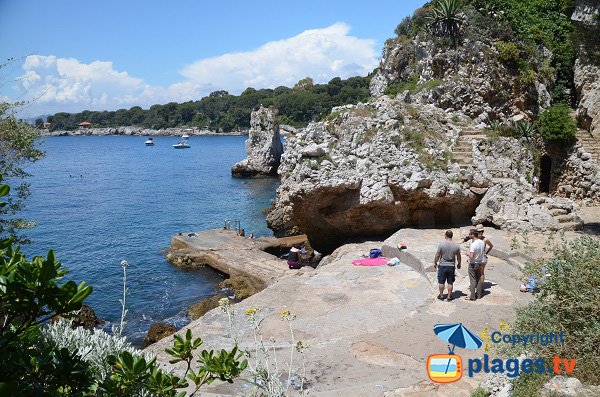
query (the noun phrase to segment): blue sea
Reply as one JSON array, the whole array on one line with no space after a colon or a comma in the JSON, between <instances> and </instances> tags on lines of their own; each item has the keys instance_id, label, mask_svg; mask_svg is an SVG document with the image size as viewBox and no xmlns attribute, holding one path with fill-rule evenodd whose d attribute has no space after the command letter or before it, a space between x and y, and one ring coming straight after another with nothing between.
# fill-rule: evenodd
<instances>
[{"instance_id":1,"label":"blue sea","mask_svg":"<svg viewBox=\"0 0 600 397\"><path fill-rule=\"evenodd\" d=\"M178 141L178 137L154 137L155 147L144 146L145 137L129 137L121 136L95 137L46 137L41 146L46 153L45 158L27 167L32 193L21 216L35 221L37 225L24 233L34 242L23 249L28 256L43 255L50 249L54 249L58 260L71 271L69 278L78 281L85 281L93 286L94 292L87 300L98 316L111 324L119 321L121 310L119 300L123 294L121 260L128 261L126 305L129 311L125 333L138 345L153 321L165 321L180 327L187 323L185 312L188 307L202 299L214 295L223 276L208 268L191 271L178 270L166 261L163 251L175 233L222 227L225 219L239 219L246 232L257 236L270 235L262 210L270 206L278 184L276 179L243 180L231 178L230 166L245 157L245 137L192 137L189 141L191 149L176 150L171 147Z\"/></svg>"}]
</instances>

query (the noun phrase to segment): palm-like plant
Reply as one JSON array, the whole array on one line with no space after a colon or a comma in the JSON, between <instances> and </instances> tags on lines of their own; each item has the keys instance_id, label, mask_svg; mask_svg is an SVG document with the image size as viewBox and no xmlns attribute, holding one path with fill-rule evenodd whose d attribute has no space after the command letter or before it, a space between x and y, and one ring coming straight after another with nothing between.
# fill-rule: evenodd
<instances>
[{"instance_id":1,"label":"palm-like plant","mask_svg":"<svg viewBox=\"0 0 600 397\"><path fill-rule=\"evenodd\" d=\"M535 133L535 127L530 122L524 121L518 121L514 123L514 127L516 131L518 137L525 137L528 141Z\"/></svg>"},{"instance_id":2,"label":"palm-like plant","mask_svg":"<svg viewBox=\"0 0 600 397\"><path fill-rule=\"evenodd\" d=\"M427 19L432 33L438 36L447 37L451 39L455 47L460 32L460 28L464 21L460 14L462 12L463 4L461 0L436 0L434 4L431 12Z\"/></svg>"}]
</instances>

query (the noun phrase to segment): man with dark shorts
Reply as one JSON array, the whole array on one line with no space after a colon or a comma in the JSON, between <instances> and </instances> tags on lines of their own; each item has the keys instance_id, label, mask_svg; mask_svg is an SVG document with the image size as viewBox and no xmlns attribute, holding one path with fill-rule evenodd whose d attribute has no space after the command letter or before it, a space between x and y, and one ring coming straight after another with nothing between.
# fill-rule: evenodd
<instances>
[{"instance_id":1,"label":"man with dark shorts","mask_svg":"<svg viewBox=\"0 0 600 397\"><path fill-rule=\"evenodd\" d=\"M465 300L474 301L483 297L483 281L481 275L482 270L485 259L485 247L486 245L483 240L479 238L479 231L476 229L470 229L470 236L472 241L467 254L469 261L468 271L470 280L470 296Z\"/></svg>"},{"instance_id":2,"label":"man with dark shorts","mask_svg":"<svg viewBox=\"0 0 600 397\"><path fill-rule=\"evenodd\" d=\"M450 229L445 232L445 241L439 244L434 261L434 267L438 269L438 276L439 292L438 299L443 300L444 298L443 294L446 282L447 284L448 294L446 299L449 303L453 299L452 295L453 289L453 285L455 278L455 265L459 270L461 266L461 259L460 248L458 244L452 241L453 233Z\"/></svg>"}]
</instances>

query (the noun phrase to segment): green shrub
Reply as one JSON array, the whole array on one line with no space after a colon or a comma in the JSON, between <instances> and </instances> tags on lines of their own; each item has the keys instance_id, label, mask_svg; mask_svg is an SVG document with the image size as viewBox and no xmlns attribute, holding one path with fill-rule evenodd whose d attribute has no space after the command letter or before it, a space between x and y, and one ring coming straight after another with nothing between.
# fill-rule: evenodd
<instances>
[{"instance_id":1,"label":"green shrub","mask_svg":"<svg viewBox=\"0 0 600 397\"><path fill-rule=\"evenodd\" d=\"M533 86L538 80L538 74L532 69L528 67L522 70L521 71L519 77L521 83L526 86Z\"/></svg>"},{"instance_id":2,"label":"green shrub","mask_svg":"<svg viewBox=\"0 0 600 397\"><path fill-rule=\"evenodd\" d=\"M444 83L444 80L438 79L434 79L432 80L428 80L421 84L419 88L424 91L432 90Z\"/></svg>"},{"instance_id":3,"label":"green shrub","mask_svg":"<svg viewBox=\"0 0 600 397\"><path fill-rule=\"evenodd\" d=\"M547 140L557 142L563 141L563 142L572 140L574 138L576 130L576 124L574 119L570 116L568 107L563 102L552 106L542 113L539 119L539 133Z\"/></svg>"},{"instance_id":4,"label":"green shrub","mask_svg":"<svg viewBox=\"0 0 600 397\"><path fill-rule=\"evenodd\" d=\"M403 36L409 35L411 32L412 25L411 21L411 17L406 16L398 25L394 31L398 37Z\"/></svg>"},{"instance_id":5,"label":"green shrub","mask_svg":"<svg viewBox=\"0 0 600 397\"><path fill-rule=\"evenodd\" d=\"M420 78L419 74L415 73L410 76L408 80L401 80L391 84L386 87L384 94L394 96L407 90L412 93L416 92L418 83Z\"/></svg>"},{"instance_id":6,"label":"green shrub","mask_svg":"<svg viewBox=\"0 0 600 397\"><path fill-rule=\"evenodd\" d=\"M491 394L484 389L480 387L479 387L473 391L470 397L489 397L490 395Z\"/></svg>"},{"instance_id":7,"label":"green shrub","mask_svg":"<svg viewBox=\"0 0 600 397\"><path fill-rule=\"evenodd\" d=\"M549 374L525 373L521 373L517 378L513 380L512 384L513 388L512 393L512 397L525 397L540 396L540 390L543 386L550 378Z\"/></svg>"},{"instance_id":8,"label":"green shrub","mask_svg":"<svg viewBox=\"0 0 600 397\"><path fill-rule=\"evenodd\" d=\"M512 30L517 38L525 43L533 42L538 45L542 45L551 50L554 56L551 65L556 71L556 82L552 92L553 100L566 100L565 90L573 89L573 74L576 55L576 47L572 39L572 34L574 29L570 19L570 12L571 0L471 0L472 4L477 8L494 15L502 21L509 23Z\"/></svg>"},{"instance_id":9,"label":"green shrub","mask_svg":"<svg viewBox=\"0 0 600 397\"><path fill-rule=\"evenodd\" d=\"M533 333L564 332L564 344L549 344L545 346L534 344L528 346L527 356L531 357L542 357L550 361L556 354L562 358L577 359L574 375L584 383L600 384L600 359L598 361L600 341L600 250L600 241L588 236L585 236L568 243L564 242L552 251L551 260L539 260L526 266L523 274L538 276L541 280L538 285L540 290L535 300L525 307L517 309L517 316L510 333L524 334ZM529 381L539 384L542 380L531 378Z\"/></svg>"},{"instance_id":10,"label":"green shrub","mask_svg":"<svg viewBox=\"0 0 600 397\"><path fill-rule=\"evenodd\" d=\"M505 42L500 40L495 42L496 47L499 52L499 58L502 62L512 64L517 64L519 60L521 55L520 51L518 47L515 43L511 42Z\"/></svg>"}]
</instances>

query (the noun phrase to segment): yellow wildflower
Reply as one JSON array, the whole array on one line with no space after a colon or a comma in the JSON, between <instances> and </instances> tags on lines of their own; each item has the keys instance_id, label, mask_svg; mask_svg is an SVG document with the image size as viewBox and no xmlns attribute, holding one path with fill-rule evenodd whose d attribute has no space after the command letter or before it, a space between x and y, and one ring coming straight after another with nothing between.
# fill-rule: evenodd
<instances>
[{"instance_id":1,"label":"yellow wildflower","mask_svg":"<svg viewBox=\"0 0 600 397\"><path fill-rule=\"evenodd\" d=\"M255 315L259 310L260 309L254 308L248 308L245 312L246 316L250 317Z\"/></svg>"}]
</instances>

